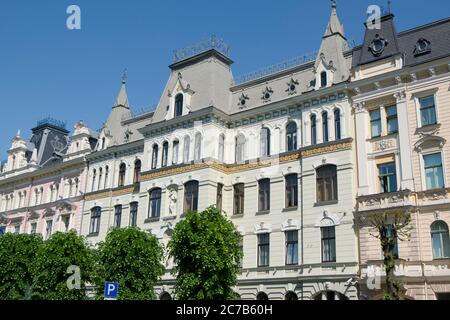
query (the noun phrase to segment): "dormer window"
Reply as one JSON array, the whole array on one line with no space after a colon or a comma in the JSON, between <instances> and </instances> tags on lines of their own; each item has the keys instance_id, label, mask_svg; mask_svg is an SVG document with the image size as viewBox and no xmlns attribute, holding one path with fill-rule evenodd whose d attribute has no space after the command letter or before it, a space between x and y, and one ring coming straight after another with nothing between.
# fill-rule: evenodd
<instances>
[{"instance_id":1,"label":"dormer window","mask_svg":"<svg viewBox=\"0 0 450 320\"><path fill-rule=\"evenodd\" d=\"M327 85L327 74L324 70L321 74L321 87L326 87Z\"/></svg>"},{"instance_id":2,"label":"dormer window","mask_svg":"<svg viewBox=\"0 0 450 320\"><path fill-rule=\"evenodd\" d=\"M175 112L174 116L177 117L182 116L183 112L183 96L181 93L177 95L175 99Z\"/></svg>"},{"instance_id":3,"label":"dormer window","mask_svg":"<svg viewBox=\"0 0 450 320\"><path fill-rule=\"evenodd\" d=\"M414 55L416 56L424 54L431 52L431 42L423 38L420 38L416 44L414 51Z\"/></svg>"},{"instance_id":4,"label":"dormer window","mask_svg":"<svg viewBox=\"0 0 450 320\"><path fill-rule=\"evenodd\" d=\"M381 55L385 49L388 44L388 41L387 41L378 34L377 33L374 39L371 44L370 43L369 49L373 55L377 57Z\"/></svg>"}]
</instances>

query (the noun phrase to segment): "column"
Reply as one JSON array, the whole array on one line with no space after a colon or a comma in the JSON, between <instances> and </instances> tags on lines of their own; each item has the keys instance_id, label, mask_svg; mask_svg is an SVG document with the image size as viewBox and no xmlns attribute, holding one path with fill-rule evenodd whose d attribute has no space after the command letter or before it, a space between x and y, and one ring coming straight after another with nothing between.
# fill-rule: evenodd
<instances>
[{"instance_id":1,"label":"column","mask_svg":"<svg viewBox=\"0 0 450 320\"><path fill-rule=\"evenodd\" d=\"M393 94L397 101L398 129L399 129L398 140L399 147L400 151L401 182L400 186L401 190L409 189L410 190L414 190L413 172L412 168L411 157L411 151L410 134L408 122L408 115L406 95L406 91L401 91Z\"/></svg>"}]
</instances>

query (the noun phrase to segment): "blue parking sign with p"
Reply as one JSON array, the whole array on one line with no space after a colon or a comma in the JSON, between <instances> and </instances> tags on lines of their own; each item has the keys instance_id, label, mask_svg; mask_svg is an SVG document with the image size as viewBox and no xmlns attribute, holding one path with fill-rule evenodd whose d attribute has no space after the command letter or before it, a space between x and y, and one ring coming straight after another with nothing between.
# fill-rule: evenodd
<instances>
[{"instance_id":1,"label":"blue parking sign with p","mask_svg":"<svg viewBox=\"0 0 450 320\"><path fill-rule=\"evenodd\" d=\"M118 293L118 282L106 282L105 284L105 288L104 295L105 299L117 299Z\"/></svg>"}]
</instances>

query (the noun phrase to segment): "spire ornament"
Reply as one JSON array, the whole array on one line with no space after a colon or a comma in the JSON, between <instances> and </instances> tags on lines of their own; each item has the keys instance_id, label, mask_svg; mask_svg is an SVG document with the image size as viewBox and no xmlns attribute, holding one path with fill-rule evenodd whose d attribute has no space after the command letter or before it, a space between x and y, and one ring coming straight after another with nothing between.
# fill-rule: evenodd
<instances>
[{"instance_id":1,"label":"spire ornament","mask_svg":"<svg viewBox=\"0 0 450 320\"><path fill-rule=\"evenodd\" d=\"M122 75L122 84L126 84L127 78L128 78L127 73L127 68L125 68Z\"/></svg>"}]
</instances>

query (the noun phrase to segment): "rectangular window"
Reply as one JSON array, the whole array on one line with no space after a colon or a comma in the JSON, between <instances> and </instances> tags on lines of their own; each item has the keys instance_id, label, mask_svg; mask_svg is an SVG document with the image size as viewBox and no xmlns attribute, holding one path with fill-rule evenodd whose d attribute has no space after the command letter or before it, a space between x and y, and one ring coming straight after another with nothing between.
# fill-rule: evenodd
<instances>
[{"instance_id":1,"label":"rectangular window","mask_svg":"<svg viewBox=\"0 0 450 320\"><path fill-rule=\"evenodd\" d=\"M269 262L270 244L270 234L259 234L258 237L258 267L265 267L269 266Z\"/></svg>"},{"instance_id":2,"label":"rectangular window","mask_svg":"<svg viewBox=\"0 0 450 320\"><path fill-rule=\"evenodd\" d=\"M0 236L4 235L5 231L5 227L4 226L0 226Z\"/></svg>"},{"instance_id":3,"label":"rectangular window","mask_svg":"<svg viewBox=\"0 0 450 320\"><path fill-rule=\"evenodd\" d=\"M243 266L243 259L244 255L242 253L242 255L238 262L238 268L242 268ZM239 243L239 250L243 253L244 253L243 240L243 238Z\"/></svg>"},{"instance_id":4,"label":"rectangular window","mask_svg":"<svg viewBox=\"0 0 450 320\"><path fill-rule=\"evenodd\" d=\"M48 240L50 237L52 233L52 230L53 222L54 221L50 220L48 222L47 220L46 227L46 236L45 240Z\"/></svg>"},{"instance_id":5,"label":"rectangular window","mask_svg":"<svg viewBox=\"0 0 450 320\"><path fill-rule=\"evenodd\" d=\"M398 242L398 238L395 239L394 250L394 258L397 259L399 258ZM393 225L388 225L387 228L386 236L388 237L392 237L393 235Z\"/></svg>"},{"instance_id":6,"label":"rectangular window","mask_svg":"<svg viewBox=\"0 0 450 320\"><path fill-rule=\"evenodd\" d=\"M137 219L138 207L138 203L136 202L130 204L130 226L132 227L136 227L137 225Z\"/></svg>"},{"instance_id":7,"label":"rectangular window","mask_svg":"<svg viewBox=\"0 0 450 320\"><path fill-rule=\"evenodd\" d=\"M397 108L396 106L393 106L386 108L387 124L387 128L388 134L393 134L398 132L398 123Z\"/></svg>"},{"instance_id":8,"label":"rectangular window","mask_svg":"<svg viewBox=\"0 0 450 320\"><path fill-rule=\"evenodd\" d=\"M387 193L396 192L397 190L397 186L396 167L395 163L386 163L388 164L384 164L378 165L379 176L380 186L380 192L383 193Z\"/></svg>"},{"instance_id":9,"label":"rectangular window","mask_svg":"<svg viewBox=\"0 0 450 320\"><path fill-rule=\"evenodd\" d=\"M298 206L298 178L297 174L293 174L286 177L286 208L294 208Z\"/></svg>"},{"instance_id":10,"label":"rectangular window","mask_svg":"<svg viewBox=\"0 0 450 320\"><path fill-rule=\"evenodd\" d=\"M16 235L20 234L20 225L16 225L14 228L14 232Z\"/></svg>"},{"instance_id":11,"label":"rectangular window","mask_svg":"<svg viewBox=\"0 0 450 320\"><path fill-rule=\"evenodd\" d=\"M285 233L286 239L286 265L297 265L298 263L298 231L296 230L294 231L289 231Z\"/></svg>"},{"instance_id":12,"label":"rectangular window","mask_svg":"<svg viewBox=\"0 0 450 320\"><path fill-rule=\"evenodd\" d=\"M37 230L37 223L31 223L31 227L30 234L36 234Z\"/></svg>"},{"instance_id":13,"label":"rectangular window","mask_svg":"<svg viewBox=\"0 0 450 320\"><path fill-rule=\"evenodd\" d=\"M234 185L234 215L239 215L244 214L244 184L238 184Z\"/></svg>"},{"instance_id":14,"label":"rectangular window","mask_svg":"<svg viewBox=\"0 0 450 320\"><path fill-rule=\"evenodd\" d=\"M67 215L63 217L62 216L62 221L64 228L64 232L68 232L69 230L70 221L70 217L71 216Z\"/></svg>"},{"instance_id":15,"label":"rectangular window","mask_svg":"<svg viewBox=\"0 0 450 320\"><path fill-rule=\"evenodd\" d=\"M427 190L437 189L444 188L444 180L443 175L442 158L441 153L437 153L423 156L424 163L424 167L426 186Z\"/></svg>"},{"instance_id":16,"label":"rectangular window","mask_svg":"<svg viewBox=\"0 0 450 320\"><path fill-rule=\"evenodd\" d=\"M119 205L115 207L114 223L114 227L116 228L120 228L121 227L122 211L122 207L123 206Z\"/></svg>"},{"instance_id":17,"label":"rectangular window","mask_svg":"<svg viewBox=\"0 0 450 320\"><path fill-rule=\"evenodd\" d=\"M335 228L336 227L333 226L329 227L322 227L321 229L322 241L321 239L322 245L322 262L336 262L336 253L335 232Z\"/></svg>"},{"instance_id":18,"label":"rectangular window","mask_svg":"<svg viewBox=\"0 0 450 320\"><path fill-rule=\"evenodd\" d=\"M270 209L270 179L264 179L259 181L259 211L269 211Z\"/></svg>"},{"instance_id":19,"label":"rectangular window","mask_svg":"<svg viewBox=\"0 0 450 320\"><path fill-rule=\"evenodd\" d=\"M220 183L217 186L216 204L217 208L220 210L222 210L222 205L223 193L223 189L224 185Z\"/></svg>"},{"instance_id":20,"label":"rectangular window","mask_svg":"<svg viewBox=\"0 0 450 320\"><path fill-rule=\"evenodd\" d=\"M425 97L419 99L420 106L421 124L423 126L436 124L437 122L436 114L435 99L434 95L433 95Z\"/></svg>"},{"instance_id":21,"label":"rectangular window","mask_svg":"<svg viewBox=\"0 0 450 320\"><path fill-rule=\"evenodd\" d=\"M370 111L370 118L371 132L371 136L372 138L379 137L381 136L382 128L381 117L380 110L378 109L376 110L374 110Z\"/></svg>"},{"instance_id":22,"label":"rectangular window","mask_svg":"<svg viewBox=\"0 0 450 320\"><path fill-rule=\"evenodd\" d=\"M160 188L159 188L152 190L150 193L150 202L149 207L150 209L149 214L149 218L156 218L160 217L161 213L161 203L162 193Z\"/></svg>"}]
</instances>

